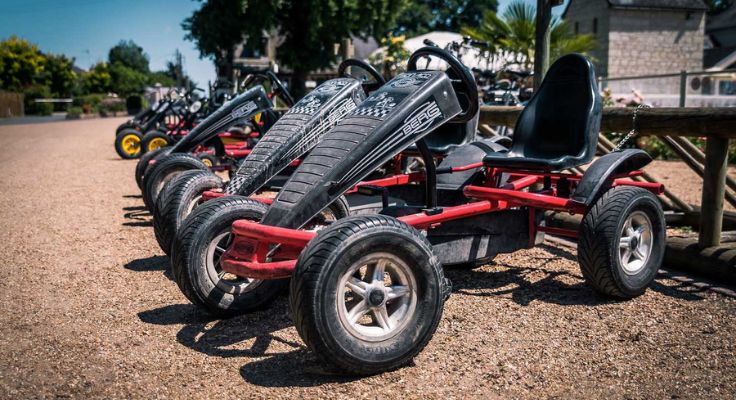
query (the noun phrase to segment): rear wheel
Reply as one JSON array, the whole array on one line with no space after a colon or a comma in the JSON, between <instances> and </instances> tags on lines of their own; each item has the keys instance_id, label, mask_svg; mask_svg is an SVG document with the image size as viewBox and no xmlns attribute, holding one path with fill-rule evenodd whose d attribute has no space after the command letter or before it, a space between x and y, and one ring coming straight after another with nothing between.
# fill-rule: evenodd
<instances>
[{"instance_id":1,"label":"rear wheel","mask_svg":"<svg viewBox=\"0 0 736 400\"><path fill-rule=\"evenodd\" d=\"M231 226L234 221L245 219L259 221L268 208L262 203L239 196L228 196L209 201L196 209L183 225L172 247L172 273L177 284L188 299L211 314L226 317L250 311L266 306L282 291L286 284L285 280L257 280L239 277L224 272L218 263L220 258L231 242Z\"/></svg>"},{"instance_id":2,"label":"rear wheel","mask_svg":"<svg viewBox=\"0 0 736 400\"><path fill-rule=\"evenodd\" d=\"M352 373L372 374L396 368L410 361L428 342L437 328L450 287L443 273L439 260L432 252L431 245L419 231L391 217L376 215L350 217L337 222L322 231L302 252L291 280L290 303L297 330L309 348L322 359Z\"/></svg>"},{"instance_id":3,"label":"rear wheel","mask_svg":"<svg viewBox=\"0 0 736 400\"><path fill-rule=\"evenodd\" d=\"M160 158L156 163L151 166L145 176L144 181L143 199L147 209L153 213L156 201L159 194L167 182L185 171L197 169L202 170L209 170L201 161L191 154L183 153L176 153Z\"/></svg>"},{"instance_id":4,"label":"rear wheel","mask_svg":"<svg viewBox=\"0 0 736 400\"><path fill-rule=\"evenodd\" d=\"M656 196L644 189L630 186L618 186L610 189L601 196L585 215L579 229L578 259L584 279L597 291L605 295L620 298L631 298L641 295L655 278L663 257L665 245L665 222L662 208Z\"/></svg>"},{"instance_id":5,"label":"rear wheel","mask_svg":"<svg viewBox=\"0 0 736 400\"><path fill-rule=\"evenodd\" d=\"M141 155L142 147L142 136L136 129L125 129L118 134L115 139L115 148L118 155L124 159L131 159L139 157Z\"/></svg>"},{"instance_id":6,"label":"rear wheel","mask_svg":"<svg viewBox=\"0 0 736 400\"><path fill-rule=\"evenodd\" d=\"M144 135L142 140L144 152L151 152L170 145L171 138L163 132L154 130L148 132Z\"/></svg>"},{"instance_id":7,"label":"rear wheel","mask_svg":"<svg viewBox=\"0 0 736 400\"><path fill-rule=\"evenodd\" d=\"M153 221L155 236L160 247L166 254L170 253L172 243L180 226L199 204L205 191L222 188L223 184L222 179L208 171L197 170L185 172L170 181L164 188L157 201Z\"/></svg>"}]
</instances>

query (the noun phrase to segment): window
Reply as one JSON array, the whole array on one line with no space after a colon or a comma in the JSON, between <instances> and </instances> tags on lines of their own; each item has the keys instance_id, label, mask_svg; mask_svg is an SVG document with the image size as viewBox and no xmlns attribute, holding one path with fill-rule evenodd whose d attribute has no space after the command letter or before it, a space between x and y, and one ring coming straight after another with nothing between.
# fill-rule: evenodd
<instances>
[{"instance_id":1,"label":"window","mask_svg":"<svg viewBox=\"0 0 736 400\"><path fill-rule=\"evenodd\" d=\"M593 21L593 26L592 28L593 34L597 34L598 32L598 22L597 18L594 18Z\"/></svg>"},{"instance_id":2,"label":"window","mask_svg":"<svg viewBox=\"0 0 736 400\"><path fill-rule=\"evenodd\" d=\"M579 22L576 21L574 24L574 32L576 35L579 34Z\"/></svg>"}]
</instances>

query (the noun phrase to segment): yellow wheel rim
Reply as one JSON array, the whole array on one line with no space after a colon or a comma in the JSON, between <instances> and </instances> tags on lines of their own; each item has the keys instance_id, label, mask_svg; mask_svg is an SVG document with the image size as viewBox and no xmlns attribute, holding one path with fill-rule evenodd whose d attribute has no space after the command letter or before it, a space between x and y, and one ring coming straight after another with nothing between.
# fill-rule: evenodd
<instances>
[{"instance_id":1,"label":"yellow wheel rim","mask_svg":"<svg viewBox=\"0 0 736 400\"><path fill-rule=\"evenodd\" d=\"M201 161L208 167L212 167L213 165L212 161L210 159L206 158L202 158Z\"/></svg>"},{"instance_id":2,"label":"yellow wheel rim","mask_svg":"<svg viewBox=\"0 0 736 400\"><path fill-rule=\"evenodd\" d=\"M167 146L168 142L165 139L161 138L155 138L148 142L148 151L154 151L160 148Z\"/></svg>"},{"instance_id":3,"label":"yellow wheel rim","mask_svg":"<svg viewBox=\"0 0 736 400\"><path fill-rule=\"evenodd\" d=\"M141 140L139 136L134 134L129 134L124 136L121 142L123 151L128 155L132 156L140 152L140 144Z\"/></svg>"}]
</instances>

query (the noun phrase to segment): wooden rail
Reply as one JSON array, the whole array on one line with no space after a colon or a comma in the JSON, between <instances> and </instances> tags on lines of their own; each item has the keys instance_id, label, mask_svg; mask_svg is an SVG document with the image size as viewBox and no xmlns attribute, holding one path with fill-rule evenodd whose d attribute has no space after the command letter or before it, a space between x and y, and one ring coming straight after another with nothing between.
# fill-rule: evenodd
<instances>
[{"instance_id":1,"label":"wooden rail","mask_svg":"<svg viewBox=\"0 0 736 400\"><path fill-rule=\"evenodd\" d=\"M699 244L702 248L720 245L723 216L723 205L726 194L726 184L733 185L733 181L726 177L729 139L736 138L736 108L652 108L638 110L637 115L636 128L639 136L654 136L665 137L665 141L679 153L684 150L691 156L685 161L703 177L703 191L701 208ZM601 131L628 133L632 128L634 108L604 108L601 126ZM513 127L521 112L522 107L490 106L482 106L480 116L480 124L494 126L503 125ZM671 136L707 137L707 141L705 154L694 152L680 140L671 140ZM729 194L729 200L734 200L733 196Z\"/></svg>"}]
</instances>

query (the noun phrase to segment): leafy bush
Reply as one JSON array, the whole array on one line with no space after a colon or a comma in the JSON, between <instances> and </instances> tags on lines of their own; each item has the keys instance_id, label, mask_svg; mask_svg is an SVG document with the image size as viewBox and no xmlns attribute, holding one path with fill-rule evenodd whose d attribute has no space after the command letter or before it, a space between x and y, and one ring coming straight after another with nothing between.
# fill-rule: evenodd
<instances>
[{"instance_id":1,"label":"leafy bush","mask_svg":"<svg viewBox=\"0 0 736 400\"><path fill-rule=\"evenodd\" d=\"M49 87L42 85L30 85L24 91L25 113L35 115L51 115L53 111L53 103L38 103L33 100L52 97Z\"/></svg>"},{"instance_id":2,"label":"leafy bush","mask_svg":"<svg viewBox=\"0 0 736 400\"><path fill-rule=\"evenodd\" d=\"M84 112L85 111L81 108L83 107L76 106L72 106L74 107L70 107L69 112L68 110L67 116L73 118L77 118L81 116Z\"/></svg>"},{"instance_id":3,"label":"leafy bush","mask_svg":"<svg viewBox=\"0 0 736 400\"><path fill-rule=\"evenodd\" d=\"M102 102L107 96L103 94L88 94L90 95L79 96L74 98L72 105L77 106L82 108L85 114L89 114L94 113L99 111L99 106Z\"/></svg>"}]
</instances>

